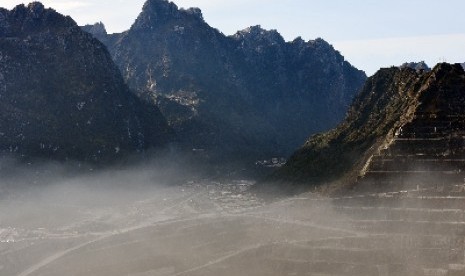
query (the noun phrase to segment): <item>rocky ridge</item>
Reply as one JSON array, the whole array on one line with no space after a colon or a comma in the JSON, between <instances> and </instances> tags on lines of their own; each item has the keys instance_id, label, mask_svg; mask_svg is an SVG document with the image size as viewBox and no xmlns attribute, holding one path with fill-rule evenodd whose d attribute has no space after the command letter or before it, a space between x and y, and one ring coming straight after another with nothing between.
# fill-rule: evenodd
<instances>
[{"instance_id":1,"label":"rocky ridge","mask_svg":"<svg viewBox=\"0 0 465 276\"><path fill-rule=\"evenodd\" d=\"M330 128L342 119L351 100L366 78L365 74L351 66L333 47L323 40L305 41L300 38L287 43L278 32L265 30L258 26L250 27L231 36L226 36L206 23L199 9L179 9L174 3L163 0L148 0L130 30L121 34L108 35L100 40L106 44L129 86L142 98L159 106L169 123L177 132L180 138L188 148L204 149L210 154L230 158L234 156L247 156L251 159L289 154L296 147L302 143L309 134Z\"/></svg>"},{"instance_id":2,"label":"rocky ridge","mask_svg":"<svg viewBox=\"0 0 465 276\"><path fill-rule=\"evenodd\" d=\"M399 67L402 68L408 68L406 67L417 70L422 70L429 71L432 69L423 61L419 62L409 62L404 63Z\"/></svg>"},{"instance_id":3,"label":"rocky ridge","mask_svg":"<svg viewBox=\"0 0 465 276\"><path fill-rule=\"evenodd\" d=\"M91 34L95 37L99 39L99 40L104 39L105 39L108 34L105 26L102 22L98 22L92 25L86 25L81 27L82 30Z\"/></svg>"},{"instance_id":4,"label":"rocky ridge","mask_svg":"<svg viewBox=\"0 0 465 276\"><path fill-rule=\"evenodd\" d=\"M444 63L436 66L431 72L419 71L409 68L390 68L382 69L369 79L351 107L347 117L337 128L326 133L316 135L309 139L304 146L293 155L287 164L272 177L273 180L310 185L319 185L343 178L345 183L354 183L355 187L374 188L373 185L379 185L380 190L394 188L399 189L399 185L416 182L407 173L412 171L425 172L418 179L429 178L433 181L420 182L427 186L439 179L426 173L435 165L441 164L442 171L454 172L456 167L447 165L462 166L453 160L460 160L462 155L459 149L461 144L461 119L465 104L465 98L462 92L465 88L465 73L460 64L452 65ZM448 173L456 181L444 181L451 185L457 185L462 181L460 173ZM438 161L426 169L410 168L412 164L425 165L429 159ZM390 165L391 175L383 171ZM398 180L401 175L405 176L402 181ZM368 181L374 175L380 176Z\"/></svg>"}]
</instances>

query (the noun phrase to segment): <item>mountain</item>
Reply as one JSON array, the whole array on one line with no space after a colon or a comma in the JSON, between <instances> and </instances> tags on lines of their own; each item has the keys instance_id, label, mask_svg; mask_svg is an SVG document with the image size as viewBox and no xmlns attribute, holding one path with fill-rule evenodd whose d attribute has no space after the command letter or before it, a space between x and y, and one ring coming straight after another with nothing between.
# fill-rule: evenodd
<instances>
[{"instance_id":1,"label":"mountain","mask_svg":"<svg viewBox=\"0 0 465 276\"><path fill-rule=\"evenodd\" d=\"M199 8L179 9L174 3L163 0L148 0L132 27L126 32L98 38L106 44L129 86L136 91L138 96L157 105L187 147L206 150L209 154L229 159L235 157L252 159L289 154L304 141L309 134L328 129L342 120L353 97L366 79L365 74L352 66L330 45L322 39L306 41L299 38L287 43L276 30L265 30L258 26L250 27L231 36L226 36L206 23Z\"/></svg>"},{"instance_id":2,"label":"mountain","mask_svg":"<svg viewBox=\"0 0 465 276\"><path fill-rule=\"evenodd\" d=\"M108 33L107 33L105 25L101 22L99 22L92 25L86 25L81 27L82 30L91 34L95 37L100 40L104 40L107 37Z\"/></svg>"},{"instance_id":3,"label":"mountain","mask_svg":"<svg viewBox=\"0 0 465 276\"><path fill-rule=\"evenodd\" d=\"M73 20L58 13L52 9L45 9L40 2L33 2L27 6L19 5L12 10L0 9L0 150L25 156L94 161L110 160L118 156L159 146L168 141L173 135L164 118L157 108L140 100L129 90L106 48L103 44L89 34L81 30Z\"/></svg>"},{"instance_id":4,"label":"mountain","mask_svg":"<svg viewBox=\"0 0 465 276\"><path fill-rule=\"evenodd\" d=\"M414 183L418 185L436 184L444 182L458 184L463 184L464 174L461 169L465 163L463 147L463 116L465 109L465 72L460 64L451 65L444 63L438 65L431 71L415 70L408 67L402 68L394 67L380 70L374 76L370 77L352 105L346 118L338 127L328 132L311 137L302 148L295 152L284 167L271 176L269 180L278 181L284 185L307 186L319 185L343 178L344 183L372 189L376 186L382 190L395 184L410 185Z\"/></svg>"},{"instance_id":5,"label":"mountain","mask_svg":"<svg viewBox=\"0 0 465 276\"><path fill-rule=\"evenodd\" d=\"M423 61L419 62L411 62L405 63L400 66L400 68L408 68L406 67L417 70L422 70L429 71L432 69Z\"/></svg>"}]
</instances>

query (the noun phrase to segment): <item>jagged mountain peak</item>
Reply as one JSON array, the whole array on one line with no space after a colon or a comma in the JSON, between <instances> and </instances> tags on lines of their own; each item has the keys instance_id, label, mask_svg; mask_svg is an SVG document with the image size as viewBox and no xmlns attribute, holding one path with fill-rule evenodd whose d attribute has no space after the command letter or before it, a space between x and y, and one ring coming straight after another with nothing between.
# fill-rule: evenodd
<instances>
[{"instance_id":1,"label":"jagged mountain peak","mask_svg":"<svg viewBox=\"0 0 465 276\"><path fill-rule=\"evenodd\" d=\"M33 14L35 16L40 17L40 15L44 12L45 8L43 4L40 2L36 1L28 4L28 8L32 15Z\"/></svg>"},{"instance_id":2,"label":"jagged mountain peak","mask_svg":"<svg viewBox=\"0 0 465 276\"><path fill-rule=\"evenodd\" d=\"M191 17L203 21L203 16L201 11L199 8L179 9L175 3L165 0L147 0L144 5L142 11L131 28L132 29L149 29L155 26L160 24L165 23L171 20L178 20L187 17Z\"/></svg>"},{"instance_id":3,"label":"jagged mountain peak","mask_svg":"<svg viewBox=\"0 0 465 276\"><path fill-rule=\"evenodd\" d=\"M327 51L335 51L334 47L329 43L323 39L321 38L317 38L313 40L306 41L301 37L299 36L289 43L293 44L291 45L296 45L300 47L310 47Z\"/></svg>"},{"instance_id":4,"label":"jagged mountain peak","mask_svg":"<svg viewBox=\"0 0 465 276\"><path fill-rule=\"evenodd\" d=\"M313 40L310 40L309 43L316 44L331 46L327 41L322 38L319 37Z\"/></svg>"},{"instance_id":5,"label":"jagged mountain peak","mask_svg":"<svg viewBox=\"0 0 465 276\"><path fill-rule=\"evenodd\" d=\"M95 35L106 35L107 33L105 25L101 22L98 22L92 25L88 25L84 26L89 28L89 30L88 32Z\"/></svg>"},{"instance_id":6,"label":"jagged mountain peak","mask_svg":"<svg viewBox=\"0 0 465 276\"><path fill-rule=\"evenodd\" d=\"M264 34L268 33L277 32L276 30L267 30L261 27L261 25L255 25L246 28L240 31L238 31L238 33L249 34L257 35L258 34Z\"/></svg>"},{"instance_id":7,"label":"jagged mountain peak","mask_svg":"<svg viewBox=\"0 0 465 276\"><path fill-rule=\"evenodd\" d=\"M95 37L103 40L107 35L107 33L105 25L101 22L98 22L94 24L93 25L89 24L81 27L82 30L91 34Z\"/></svg>"},{"instance_id":8,"label":"jagged mountain peak","mask_svg":"<svg viewBox=\"0 0 465 276\"><path fill-rule=\"evenodd\" d=\"M187 14L193 15L203 20L203 15L201 9L196 7L190 7L192 8L185 9L181 8L181 11L185 12Z\"/></svg>"},{"instance_id":9,"label":"jagged mountain peak","mask_svg":"<svg viewBox=\"0 0 465 276\"><path fill-rule=\"evenodd\" d=\"M440 63L435 66L432 70L435 74L442 72L450 72L455 71L458 73L460 73L464 71L463 67L459 63L453 64L447 63L443 62L445 63Z\"/></svg>"},{"instance_id":10,"label":"jagged mountain peak","mask_svg":"<svg viewBox=\"0 0 465 276\"><path fill-rule=\"evenodd\" d=\"M39 19L46 16L46 14L51 12L55 12L55 10L51 9L46 9L42 3L40 2L31 2L26 6L23 4L18 5L11 11L14 17L18 18L27 18L27 17L35 19Z\"/></svg>"},{"instance_id":11,"label":"jagged mountain peak","mask_svg":"<svg viewBox=\"0 0 465 276\"><path fill-rule=\"evenodd\" d=\"M27 7L23 4L17 6L14 10L26 10L31 17L34 18L38 19L39 18L44 14L45 10L45 9L44 5L40 2L35 1L28 4Z\"/></svg>"},{"instance_id":12,"label":"jagged mountain peak","mask_svg":"<svg viewBox=\"0 0 465 276\"><path fill-rule=\"evenodd\" d=\"M325 40L321 38L316 38L316 39L308 41L308 43L307 44L312 46L317 49L319 49L323 51L331 51L335 50L333 46Z\"/></svg>"},{"instance_id":13,"label":"jagged mountain peak","mask_svg":"<svg viewBox=\"0 0 465 276\"><path fill-rule=\"evenodd\" d=\"M142 13L149 13L154 14L158 13L163 14L163 13L168 14L169 12L178 11L178 6L174 3L170 1L166 0L147 0L144 4L142 9Z\"/></svg>"},{"instance_id":14,"label":"jagged mountain peak","mask_svg":"<svg viewBox=\"0 0 465 276\"><path fill-rule=\"evenodd\" d=\"M267 30L261 27L261 25L254 25L256 26L251 26L240 31L233 35L233 38L237 40L241 40L261 42L267 42L273 44L278 43L280 44L285 43L284 39L278 31L274 29L270 30Z\"/></svg>"},{"instance_id":15,"label":"jagged mountain peak","mask_svg":"<svg viewBox=\"0 0 465 276\"><path fill-rule=\"evenodd\" d=\"M306 43L306 42L303 38L299 36L300 37L296 37L291 43L293 44L302 45Z\"/></svg>"},{"instance_id":16,"label":"jagged mountain peak","mask_svg":"<svg viewBox=\"0 0 465 276\"><path fill-rule=\"evenodd\" d=\"M430 71L431 69L426 63L425 61L422 61L418 62L408 62L404 63L399 67L402 68L410 68L416 70L421 70Z\"/></svg>"},{"instance_id":17,"label":"jagged mountain peak","mask_svg":"<svg viewBox=\"0 0 465 276\"><path fill-rule=\"evenodd\" d=\"M62 28L77 27L75 21L68 16L61 15L53 9L49 8L45 8L43 4L39 2L32 2L26 6L23 4L18 5L10 11L4 9L0 10L0 36L21 36L46 30L51 30L51 28Z\"/></svg>"},{"instance_id":18,"label":"jagged mountain peak","mask_svg":"<svg viewBox=\"0 0 465 276\"><path fill-rule=\"evenodd\" d=\"M46 10L44 5L41 2L35 1L30 3L27 6L23 4L16 5L14 9L12 10L16 12L16 14L21 14L25 12L30 14L36 17L40 17L44 12Z\"/></svg>"}]
</instances>

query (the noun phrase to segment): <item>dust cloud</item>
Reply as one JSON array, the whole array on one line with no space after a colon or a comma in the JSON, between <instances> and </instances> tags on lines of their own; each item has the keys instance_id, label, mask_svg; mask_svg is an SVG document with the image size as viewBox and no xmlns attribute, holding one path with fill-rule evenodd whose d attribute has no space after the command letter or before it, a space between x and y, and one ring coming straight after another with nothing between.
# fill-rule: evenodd
<instances>
[{"instance_id":1,"label":"dust cloud","mask_svg":"<svg viewBox=\"0 0 465 276\"><path fill-rule=\"evenodd\" d=\"M337 197L323 197L310 193L293 196L280 196L270 202L251 191L254 180L209 178L197 173L197 168L177 158L140 162L133 166L97 169L80 164L63 165L58 163L36 164L21 164L12 159L3 159L0 164L0 275L271 275L464 275L464 242L465 229L463 199L459 193L454 197L422 194L418 191L397 191L381 193L361 193Z\"/></svg>"}]
</instances>

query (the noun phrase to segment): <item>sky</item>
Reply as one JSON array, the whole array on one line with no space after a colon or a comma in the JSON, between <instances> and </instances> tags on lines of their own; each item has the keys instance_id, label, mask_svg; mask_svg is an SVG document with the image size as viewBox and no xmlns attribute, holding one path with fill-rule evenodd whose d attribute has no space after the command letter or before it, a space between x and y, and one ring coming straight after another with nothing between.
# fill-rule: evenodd
<instances>
[{"instance_id":1,"label":"sky","mask_svg":"<svg viewBox=\"0 0 465 276\"><path fill-rule=\"evenodd\" d=\"M306 40L310 40L320 37L332 44L351 64L371 75L380 68L412 61L426 61L431 67L440 62L465 62L465 1L459 0L288 0L173 0L180 8L198 7L202 9L205 20L209 25L228 35L252 25L261 25L264 29L277 29L287 41L299 36ZM54 8L61 13L71 16L80 25L102 21L110 33L127 30L140 12L145 0L42 0L45 6ZM10 9L23 2L16 0L0 0L0 6Z\"/></svg>"}]
</instances>

